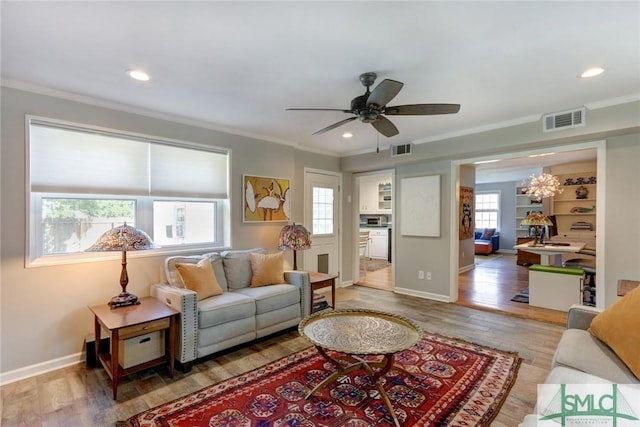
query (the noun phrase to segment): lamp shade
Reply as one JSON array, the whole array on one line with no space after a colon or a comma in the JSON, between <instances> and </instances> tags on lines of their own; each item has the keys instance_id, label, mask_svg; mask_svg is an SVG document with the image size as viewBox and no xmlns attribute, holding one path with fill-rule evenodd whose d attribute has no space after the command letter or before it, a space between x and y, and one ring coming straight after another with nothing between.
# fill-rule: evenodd
<instances>
[{"instance_id":1,"label":"lamp shade","mask_svg":"<svg viewBox=\"0 0 640 427\"><path fill-rule=\"evenodd\" d=\"M298 250L303 250L311 248L311 242L310 235L307 229L302 225L293 223L295 224L284 226L280 233L278 245L278 249L283 250L287 249Z\"/></svg>"},{"instance_id":2,"label":"lamp shade","mask_svg":"<svg viewBox=\"0 0 640 427\"><path fill-rule=\"evenodd\" d=\"M293 269L297 271L297 262L296 251L299 250L311 249L311 241L309 231L302 225L293 223L292 225L287 225L282 228L279 238L278 249L282 250L291 249L293 250L293 258L294 262Z\"/></svg>"},{"instance_id":3,"label":"lamp shade","mask_svg":"<svg viewBox=\"0 0 640 427\"><path fill-rule=\"evenodd\" d=\"M155 249L159 247L151 240L148 234L141 230L130 226L125 223L124 225L110 229L101 235L99 239L90 247L85 250L91 252L114 251L129 251Z\"/></svg>"},{"instance_id":4,"label":"lamp shade","mask_svg":"<svg viewBox=\"0 0 640 427\"><path fill-rule=\"evenodd\" d=\"M541 213L530 213L521 221L521 225L532 226L546 226L553 225L552 221L548 217Z\"/></svg>"}]
</instances>

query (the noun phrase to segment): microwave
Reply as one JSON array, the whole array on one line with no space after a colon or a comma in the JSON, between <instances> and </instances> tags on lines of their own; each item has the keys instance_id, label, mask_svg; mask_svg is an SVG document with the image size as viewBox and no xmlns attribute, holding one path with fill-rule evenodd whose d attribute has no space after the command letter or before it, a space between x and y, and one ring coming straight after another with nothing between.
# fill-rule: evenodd
<instances>
[{"instance_id":1,"label":"microwave","mask_svg":"<svg viewBox=\"0 0 640 427\"><path fill-rule=\"evenodd\" d=\"M387 220L386 216L367 216L366 219L365 225L368 226L382 227L387 226Z\"/></svg>"}]
</instances>

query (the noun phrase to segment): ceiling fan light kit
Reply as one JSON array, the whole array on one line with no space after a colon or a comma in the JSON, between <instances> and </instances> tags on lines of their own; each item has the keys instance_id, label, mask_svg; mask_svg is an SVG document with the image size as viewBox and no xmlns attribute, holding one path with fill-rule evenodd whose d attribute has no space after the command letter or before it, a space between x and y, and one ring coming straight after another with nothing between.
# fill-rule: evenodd
<instances>
[{"instance_id":1,"label":"ceiling fan light kit","mask_svg":"<svg viewBox=\"0 0 640 427\"><path fill-rule=\"evenodd\" d=\"M405 84L401 82L389 79L385 79L372 90L370 88L377 78L377 74L373 72L368 72L360 75L360 81L366 88L365 94L355 97L351 102L349 109L297 108L288 108L287 111L337 111L353 115L352 117L342 120L313 133L313 135L322 134L357 119L364 123L369 123L381 134L387 137L391 137L400 134L397 128L385 115L423 115L456 114L460 108L460 104L421 104L390 106L386 106L400 91Z\"/></svg>"}]
</instances>

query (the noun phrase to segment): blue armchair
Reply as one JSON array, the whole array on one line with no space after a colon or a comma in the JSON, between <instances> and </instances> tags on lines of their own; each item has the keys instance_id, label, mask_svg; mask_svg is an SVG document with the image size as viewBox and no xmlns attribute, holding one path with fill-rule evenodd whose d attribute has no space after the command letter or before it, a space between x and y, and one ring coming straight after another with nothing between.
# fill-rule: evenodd
<instances>
[{"instance_id":1,"label":"blue armchair","mask_svg":"<svg viewBox=\"0 0 640 427\"><path fill-rule=\"evenodd\" d=\"M483 239L483 234L488 234L486 228L485 230L479 231L475 231L475 242L490 241L492 244L492 248L491 253L493 253L500 249L499 248L500 237L499 232L494 232L489 239Z\"/></svg>"}]
</instances>

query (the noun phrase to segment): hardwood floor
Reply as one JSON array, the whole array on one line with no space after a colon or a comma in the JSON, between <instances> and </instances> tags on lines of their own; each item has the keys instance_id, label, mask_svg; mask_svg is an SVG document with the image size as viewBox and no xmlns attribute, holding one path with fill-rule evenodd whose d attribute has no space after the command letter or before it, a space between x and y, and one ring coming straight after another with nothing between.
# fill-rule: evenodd
<instances>
[{"instance_id":1,"label":"hardwood floor","mask_svg":"<svg viewBox=\"0 0 640 427\"><path fill-rule=\"evenodd\" d=\"M4 427L15 426L113 426L118 420L124 420L137 413L252 369L307 347L309 343L293 330L247 345L196 364L188 375L178 372L171 380L164 369L148 370L121 380L118 401L112 399L110 382L102 368L86 368L82 363L1 387L0 425ZM557 343L563 330L562 326L548 322L524 319L494 312L475 309L456 304L448 304L359 286L337 289L337 307L381 309L406 316L416 321L427 331L461 339L504 350L517 352L523 360L514 386L492 425L497 427L516 426L526 414L533 410L536 398L536 385L544 381Z\"/></svg>"},{"instance_id":2,"label":"hardwood floor","mask_svg":"<svg viewBox=\"0 0 640 427\"><path fill-rule=\"evenodd\" d=\"M392 269L391 264L384 261L374 260L370 262L386 265L388 266L364 273L364 269L360 269L360 276L356 283L358 285L390 291L392 290ZM364 264L364 261L360 262Z\"/></svg>"},{"instance_id":3,"label":"hardwood floor","mask_svg":"<svg viewBox=\"0 0 640 427\"><path fill-rule=\"evenodd\" d=\"M481 256L477 257L478 261L474 269L459 275L458 279L459 291L459 298L456 304L472 307L503 312L516 316L548 321L563 325L566 324L566 313L561 311L532 307L525 303L514 302L510 299L528 286L528 271L527 267L516 265L516 255L506 254L495 254L489 257ZM363 286L390 291L392 287L391 266L365 274L362 270L359 280L355 284Z\"/></svg>"},{"instance_id":4,"label":"hardwood floor","mask_svg":"<svg viewBox=\"0 0 640 427\"><path fill-rule=\"evenodd\" d=\"M528 271L527 267L516 265L516 255L506 254L499 254L499 256L494 256L489 260L476 264L475 268L459 275L458 281L459 287L459 298L456 304L486 309L502 311L518 316L529 318L554 322L562 325L566 324L566 312L529 306L529 304L511 301L512 297L528 286Z\"/></svg>"}]
</instances>

